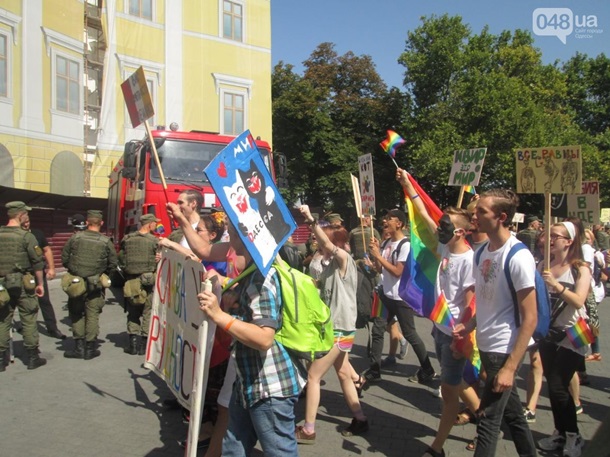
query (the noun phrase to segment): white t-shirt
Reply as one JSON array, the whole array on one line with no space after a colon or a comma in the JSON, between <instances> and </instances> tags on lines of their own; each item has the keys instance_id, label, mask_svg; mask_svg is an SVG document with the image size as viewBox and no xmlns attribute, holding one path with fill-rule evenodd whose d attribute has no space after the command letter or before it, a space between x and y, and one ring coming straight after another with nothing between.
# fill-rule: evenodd
<instances>
[{"instance_id":1,"label":"white t-shirt","mask_svg":"<svg viewBox=\"0 0 610 457\"><path fill-rule=\"evenodd\" d=\"M489 245L483 246L478 264L474 267L476 302L477 330L476 336L479 349L483 351L507 354L511 352L518 336L519 330L515 321L515 307L504 271L504 263L509 251L513 245L521 242L515 237L509 237L506 243L498 250L490 252ZM528 249L522 249L514 255L509 265L511 276L515 291L535 287L535 261ZM530 345L534 342L531 338Z\"/></svg>"},{"instance_id":2,"label":"white t-shirt","mask_svg":"<svg viewBox=\"0 0 610 457\"><path fill-rule=\"evenodd\" d=\"M593 279L592 284L596 302L599 304L605 297L606 293L604 282L601 280L599 285L595 285L595 279ZM594 255L595 257L595 261L597 261L601 267L601 268L605 268L605 261L604 254L600 251L595 251Z\"/></svg>"},{"instance_id":3,"label":"white t-shirt","mask_svg":"<svg viewBox=\"0 0 610 457\"><path fill-rule=\"evenodd\" d=\"M446 245L439 244L438 252L440 253L441 260L438 271L435 290L435 304L438 299L442 290L447 301L449 310L456 322L463 312L465 305L465 291L475 283L473 274L474 252L470 249L463 253L457 254L451 253ZM438 330L450 336L452 335L452 329L446 326L434 323Z\"/></svg>"},{"instance_id":4,"label":"white t-shirt","mask_svg":"<svg viewBox=\"0 0 610 457\"><path fill-rule=\"evenodd\" d=\"M395 265L399 262L405 263L410 251L410 243L403 238L397 241L388 241L382 249L382 257L394 265ZM381 279L381 283L383 287L384 295L389 298L395 300L402 300L398 293L399 289L400 277L397 277L388 272L385 268L382 268ZM398 246L402 242L399 254L395 252Z\"/></svg>"},{"instance_id":5,"label":"white t-shirt","mask_svg":"<svg viewBox=\"0 0 610 457\"><path fill-rule=\"evenodd\" d=\"M180 245L188 249L191 249L185 236L184 235L180 241ZM196 223L191 224L192 228L196 231L199 221L195 222Z\"/></svg>"}]
</instances>

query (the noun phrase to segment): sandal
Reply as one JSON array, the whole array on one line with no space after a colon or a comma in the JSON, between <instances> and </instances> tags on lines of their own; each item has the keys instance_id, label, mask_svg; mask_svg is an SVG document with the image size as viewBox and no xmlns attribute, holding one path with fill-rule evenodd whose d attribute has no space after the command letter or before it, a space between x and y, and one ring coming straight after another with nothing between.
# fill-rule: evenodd
<instances>
[{"instance_id":1,"label":"sandal","mask_svg":"<svg viewBox=\"0 0 610 457\"><path fill-rule=\"evenodd\" d=\"M473 413L467 408L463 409L460 413L459 412L454 423L454 425L462 426L471 423L475 423L476 419Z\"/></svg>"},{"instance_id":2,"label":"sandal","mask_svg":"<svg viewBox=\"0 0 610 457\"><path fill-rule=\"evenodd\" d=\"M589 362L594 361L601 361L602 358L600 353L594 353L585 357L585 361Z\"/></svg>"},{"instance_id":3,"label":"sandal","mask_svg":"<svg viewBox=\"0 0 610 457\"><path fill-rule=\"evenodd\" d=\"M358 380L354 381L353 381L357 392L358 398L362 398L363 396L362 391L368 389L368 386L369 387L366 379L363 375L359 375L359 376Z\"/></svg>"},{"instance_id":4,"label":"sandal","mask_svg":"<svg viewBox=\"0 0 610 457\"><path fill-rule=\"evenodd\" d=\"M471 451L475 451L476 447L476 445L477 437L475 436L473 440L468 443L465 448L466 450Z\"/></svg>"}]
</instances>

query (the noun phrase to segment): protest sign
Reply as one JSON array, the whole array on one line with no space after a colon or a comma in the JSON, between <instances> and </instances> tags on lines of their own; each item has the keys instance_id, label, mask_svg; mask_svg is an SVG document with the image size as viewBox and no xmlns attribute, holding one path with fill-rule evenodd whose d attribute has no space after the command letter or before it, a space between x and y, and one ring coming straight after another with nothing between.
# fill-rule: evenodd
<instances>
[{"instance_id":1,"label":"protest sign","mask_svg":"<svg viewBox=\"0 0 610 457\"><path fill-rule=\"evenodd\" d=\"M192 399L191 394L195 385L200 386L200 393L205 391L207 380L207 370L203 370L203 379L195 379L196 368L198 360L203 361L205 367L209 366L212 345L216 325L210 321L207 326L207 335L200 336L200 332L205 330L203 324L206 315L199 309L199 303L196 297L201 288L201 280L204 275L204 268L200 263L185 259L183 255L165 250L159 263L155 282L151 318L145 362L145 366L164 379L171 391L183 406L190 409ZM200 347L199 340L206 341L205 348Z\"/></svg>"},{"instance_id":2,"label":"protest sign","mask_svg":"<svg viewBox=\"0 0 610 457\"><path fill-rule=\"evenodd\" d=\"M563 195L553 196L552 209L552 215L558 217L579 217L585 225L590 224L596 224L601 222L600 213L599 192L600 194L599 182L595 181L582 181L581 193L577 194Z\"/></svg>"},{"instance_id":3,"label":"protest sign","mask_svg":"<svg viewBox=\"0 0 610 457\"><path fill-rule=\"evenodd\" d=\"M372 154L366 154L358 157L359 166L359 177L360 187L361 207L362 215L376 215L375 187L373 171Z\"/></svg>"},{"instance_id":4,"label":"protest sign","mask_svg":"<svg viewBox=\"0 0 610 457\"><path fill-rule=\"evenodd\" d=\"M517 193L571 194L576 194L580 192L582 185L582 156L580 146L554 146L550 147L530 148L515 149L516 171L517 182L516 187Z\"/></svg>"},{"instance_id":5,"label":"protest sign","mask_svg":"<svg viewBox=\"0 0 610 457\"><path fill-rule=\"evenodd\" d=\"M134 73L121 84L121 87L133 128L137 127L148 119L154 115L154 109L151 97L149 92L143 67L140 66Z\"/></svg>"},{"instance_id":6,"label":"protest sign","mask_svg":"<svg viewBox=\"0 0 610 457\"><path fill-rule=\"evenodd\" d=\"M479 183L487 148L473 148L475 149L454 150L454 160L450 174L448 185L455 186L464 186L466 185L477 186Z\"/></svg>"},{"instance_id":7,"label":"protest sign","mask_svg":"<svg viewBox=\"0 0 610 457\"><path fill-rule=\"evenodd\" d=\"M207 176L226 213L259 270L265 275L281 247L296 228L296 224L272 179L271 175L264 162L249 131L245 131L223 149L210 163L205 170Z\"/></svg>"},{"instance_id":8,"label":"protest sign","mask_svg":"<svg viewBox=\"0 0 610 457\"><path fill-rule=\"evenodd\" d=\"M609 223L610 221L610 208L601 208L600 214L600 222L605 223Z\"/></svg>"}]
</instances>

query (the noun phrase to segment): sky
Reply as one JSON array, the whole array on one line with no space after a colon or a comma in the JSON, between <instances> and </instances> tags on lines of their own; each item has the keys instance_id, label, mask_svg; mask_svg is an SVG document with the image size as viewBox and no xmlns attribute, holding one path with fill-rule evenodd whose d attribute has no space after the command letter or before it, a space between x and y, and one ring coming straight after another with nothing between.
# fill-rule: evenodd
<instances>
[{"instance_id":1,"label":"sky","mask_svg":"<svg viewBox=\"0 0 610 457\"><path fill-rule=\"evenodd\" d=\"M404 50L407 33L421 25L421 16L460 15L473 34L479 34L486 24L494 35L504 30L524 29L529 31L534 38L534 45L541 50L543 62L550 64L558 60L562 62L567 61L578 52L594 57L602 53L610 57L610 0L516 0L499 2L494 0L275 0L271 1L272 33L272 65L281 61L294 66L294 71L303 74L302 62L306 60L321 42L335 43L335 50L340 56L351 50L357 56L370 55L378 72L387 85L401 88L405 68L397 63L397 59Z\"/></svg>"}]
</instances>

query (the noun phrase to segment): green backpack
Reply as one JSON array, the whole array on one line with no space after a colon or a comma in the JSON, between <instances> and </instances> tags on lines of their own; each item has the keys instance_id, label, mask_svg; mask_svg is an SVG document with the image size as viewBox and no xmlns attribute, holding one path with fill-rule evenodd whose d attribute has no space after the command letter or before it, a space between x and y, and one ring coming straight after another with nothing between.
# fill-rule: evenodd
<instances>
[{"instance_id":1,"label":"green backpack","mask_svg":"<svg viewBox=\"0 0 610 457\"><path fill-rule=\"evenodd\" d=\"M277 261L272 264L280 280L280 287L282 296L281 325L275 336L276 340L295 356L310 361L322 357L328 353L332 347L334 342L333 326L330 314L330 309L321 299L313 278L298 270L292 268L283 261ZM235 279L226 286L225 291L236 282L253 272L256 267L253 263Z\"/></svg>"}]
</instances>

